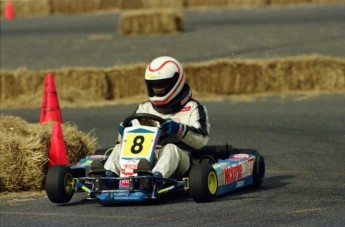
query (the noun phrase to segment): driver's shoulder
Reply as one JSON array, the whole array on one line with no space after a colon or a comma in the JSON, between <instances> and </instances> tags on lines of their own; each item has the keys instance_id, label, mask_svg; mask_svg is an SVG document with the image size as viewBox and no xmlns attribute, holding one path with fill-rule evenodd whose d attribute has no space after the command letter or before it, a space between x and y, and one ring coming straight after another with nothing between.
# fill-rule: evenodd
<instances>
[{"instance_id":1,"label":"driver's shoulder","mask_svg":"<svg viewBox=\"0 0 345 227\"><path fill-rule=\"evenodd\" d=\"M150 101L147 101L140 103L136 111L138 113L150 113L153 109L152 103Z\"/></svg>"},{"instance_id":2,"label":"driver's shoulder","mask_svg":"<svg viewBox=\"0 0 345 227\"><path fill-rule=\"evenodd\" d=\"M204 107L198 100L194 99L190 99L185 105L184 107L191 108L189 109L194 109Z\"/></svg>"}]
</instances>

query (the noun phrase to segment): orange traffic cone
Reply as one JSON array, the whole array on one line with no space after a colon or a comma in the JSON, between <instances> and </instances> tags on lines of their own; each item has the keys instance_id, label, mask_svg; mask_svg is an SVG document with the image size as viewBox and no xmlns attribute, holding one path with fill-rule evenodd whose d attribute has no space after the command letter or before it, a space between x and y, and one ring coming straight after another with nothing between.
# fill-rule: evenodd
<instances>
[{"instance_id":1,"label":"orange traffic cone","mask_svg":"<svg viewBox=\"0 0 345 227\"><path fill-rule=\"evenodd\" d=\"M40 123L48 122L49 121L53 121L61 123L63 123L57 93L54 80L54 74L50 73L46 75L44 85L44 90L42 102L42 106L40 118Z\"/></svg>"},{"instance_id":2,"label":"orange traffic cone","mask_svg":"<svg viewBox=\"0 0 345 227\"><path fill-rule=\"evenodd\" d=\"M53 127L51 140L49 156L48 168L49 168L54 165L58 164L65 165L69 165L66 149L64 141L61 127L60 123L56 122L55 122Z\"/></svg>"},{"instance_id":3,"label":"orange traffic cone","mask_svg":"<svg viewBox=\"0 0 345 227\"><path fill-rule=\"evenodd\" d=\"M8 1L5 6L4 19L9 20L10 20L14 19L15 15L14 13L14 9L12 4L11 1Z\"/></svg>"}]
</instances>

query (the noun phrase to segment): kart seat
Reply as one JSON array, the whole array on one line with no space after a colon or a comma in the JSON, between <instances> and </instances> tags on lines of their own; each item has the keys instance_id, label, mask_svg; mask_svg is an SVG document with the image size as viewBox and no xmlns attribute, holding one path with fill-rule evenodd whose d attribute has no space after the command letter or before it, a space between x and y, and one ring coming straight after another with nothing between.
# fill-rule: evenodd
<instances>
[{"instance_id":1,"label":"kart seat","mask_svg":"<svg viewBox=\"0 0 345 227\"><path fill-rule=\"evenodd\" d=\"M192 159L202 159L205 157L211 157L216 160L219 159L225 159L229 157L232 150L232 146L227 144L223 145L207 145L200 149L195 149L191 150L191 155Z\"/></svg>"}]
</instances>

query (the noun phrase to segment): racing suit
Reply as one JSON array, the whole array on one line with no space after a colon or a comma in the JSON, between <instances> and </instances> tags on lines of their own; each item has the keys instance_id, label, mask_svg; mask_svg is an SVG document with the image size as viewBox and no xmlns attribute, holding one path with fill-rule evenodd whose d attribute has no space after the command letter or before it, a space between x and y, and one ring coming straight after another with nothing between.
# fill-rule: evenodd
<instances>
[{"instance_id":1,"label":"racing suit","mask_svg":"<svg viewBox=\"0 0 345 227\"><path fill-rule=\"evenodd\" d=\"M181 177L189 170L190 164L190 158L188 150L201 148L206 145L209 139L209 130L210 126L206 107L202 106L199 102L193 99L190 99L179 112L168 114L161 114L155 110L149 101L143 103L139 105L135 112L138 113L148 113L167 119L169 118L176 122L183 124L183 132L178 135L173 135L159 141L157 145L162 145L162 148L156 151L157 161L151 172L160 172L164 178L173 176L176 177ZM112 152L104 166L106 170L110 170L120 176L120 168L121 170L120 161L121 144L117 144L114 148ZM133 125L138 124L137 122L133 121Z\"/></svg>"}]
</instances>

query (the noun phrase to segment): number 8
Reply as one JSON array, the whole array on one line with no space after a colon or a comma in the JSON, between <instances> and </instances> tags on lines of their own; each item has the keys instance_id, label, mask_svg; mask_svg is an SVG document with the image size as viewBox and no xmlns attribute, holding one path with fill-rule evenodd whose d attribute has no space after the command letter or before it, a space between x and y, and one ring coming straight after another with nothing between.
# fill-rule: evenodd
<instances>
[{"instance_id":1,"label":"number 8","mask_svg":"<svg viewBox=\"0 0 345 227\"><path fill-rule=\"evenodd\" d=\"M131 152L134 154L139 154L142 150L143 149L144 137L142 136L136 136L133 141L133 146L131 148Z\"/></svg>"}]
</instances>

